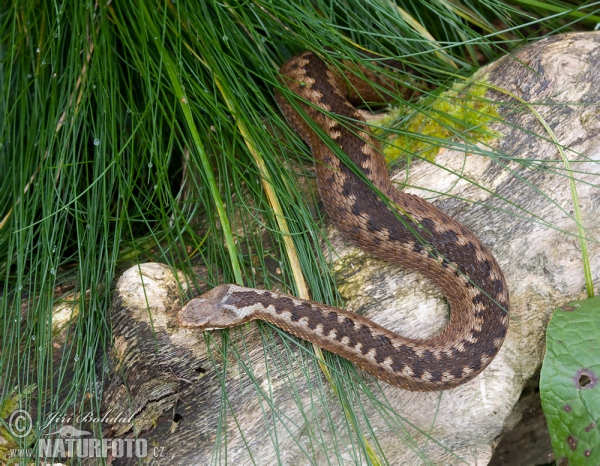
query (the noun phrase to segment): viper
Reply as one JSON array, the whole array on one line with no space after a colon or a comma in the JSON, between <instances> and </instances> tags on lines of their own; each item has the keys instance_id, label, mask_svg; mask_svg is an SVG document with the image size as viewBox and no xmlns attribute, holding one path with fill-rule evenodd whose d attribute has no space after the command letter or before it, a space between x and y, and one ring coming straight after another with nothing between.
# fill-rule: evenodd
<instances>
[{"instance_id":1,"label":"viper","mask_svg":"<svg viewBox=\"0 0 600 466\"><path fill-rule=\"evenodd\" d=\"M430 339L409 339L395 333L362 316L337 308L272 291L245 288L235 285L221 285L188 302L177 315L182 326L208 330L231 327L255 319L263 320L349 360L365 371L390 384L414 391L448 390L473 379L491 362L503 344L509 323L509 297L506 281L495 258L476 236L461 224L422 198L398 190L392 184L379 143L355 105L364 102L386 101L391 80L360 69L343 72L327 63L315 53L304 52L288 60L280 69L281 80L289 92L276 92L277 102L293 128L309 146L313 154L321 199L329 216L339 231L361 249L382 259L416 271L436 284L445 295L450 306L449 322L443 331ZM352 163L346 164L335 154L340 150ZM325 133L339 150L334 149L319 133Z\"/></svg>"}]
</instances>

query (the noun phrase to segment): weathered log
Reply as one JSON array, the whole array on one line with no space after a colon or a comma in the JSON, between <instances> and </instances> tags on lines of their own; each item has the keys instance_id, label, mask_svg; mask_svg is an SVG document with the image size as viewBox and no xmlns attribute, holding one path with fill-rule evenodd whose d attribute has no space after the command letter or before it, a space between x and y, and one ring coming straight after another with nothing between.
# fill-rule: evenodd
<instances>
[{"instance_id":1,"label":"weathered log","mask_svg":"<svg viewBox=\"0 0 600 466\"><path fill-rule=\"evenodd\" d=\"M482 68L473 79L491 86L485 97L497 102L502 120L490 126L503 136L488 143L495 152L513 158L501 160L446 149L436 156L435 165L418 160L396 175L399 181L445 193L430 201L470 228L491 249L505 273L511 295L511 326L504 346L489 368L469 383L444 393L411 393L383 383L379 384L391 408L418 429L373 413L368 418L389 464L410 464L428 461L438 464L487 464L502 430L511 428L518 419L510 414L525 384L542 362L546 324L556 306L585 296L582 262L569 185L560 154L537 116L509 94L531 103L565 149L574 169L584 225L588 235L593 278L600 277L600 248L596 239L600 226L598 185L600 169L600 33L576 33L543 39ZM219 456L237 464L273 464L279 461L290 464L324 464L328 455L341 455L354 462L353 447L345 450L340 446L356 442L331 431L319 430L320 439L305 441L304 432L312 432L327 416L311 397L323 379L317 370L302 374L307 363L293 364L278 372L264 354L283 350L282 338L265 342L263 328L256 323L231 331L232 347L243 347L243 358L218 353L222 336L216 331L209 336L179 327L175 317L184 296L168 267L158 264L144 264L126 271L117 284L113 309L114 340L112 377L103 409L133 414L138 434L160 448L161 460L169 464L207 464ZM346 307L406 336L425 337L440 330L448 314L441 294L417 274L383 263L356 250L332 228L328 234L335 251L331 260ZM344 411L333 401L327 408L333 425L344 425ZM106 428L113 435L129 435L133 425L120 422ZM409 192L431 198L431 191L409 188ZM364 381L376 391L375 380L363 374ZM291 351L302 360L306 353L296 346ZM221 410L236 414L220 417ZM398 432L400 423L409 434Z\"/></svg>"}]
</instances>

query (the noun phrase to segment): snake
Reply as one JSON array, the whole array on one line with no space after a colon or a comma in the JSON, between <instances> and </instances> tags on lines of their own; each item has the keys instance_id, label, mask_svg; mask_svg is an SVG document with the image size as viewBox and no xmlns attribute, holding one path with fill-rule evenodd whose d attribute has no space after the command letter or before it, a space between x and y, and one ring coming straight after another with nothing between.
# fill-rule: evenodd
<instances>
[{"instance_id":1,"label":"snake","mask_svg":"<svg viewBox=\"0 0 600 466\"><path fill-rule=\"evenodd\" d=\"M499 265L489 249L466 227L422 198L402 191L393 186L380 145L357 106L366 102L385 102L393 85L388 76L352 65L345 68L331 65L315 52L306 51L291 58L280 69L281 90L275 90L275 98L281 110L293 128L309 147L313 155L319 193L327 214L341 234L364 251L384 260L415 271L433 282L444 293L450 308L449 322L442 331L428 339L406 338L356 313L274 291L248 288L232 284L219 285L183 306L178 315L180 326L203 331L227 328L257 319L265 321L350 361L360 368L389 384L411 391L436 391L454 388L474 378L488 366L502 346L509 324L509 296L506 281ZM335 146L345 154L351 163L346 163L337 156ZM324 133L331 139L329 143L318 133Z\"/></svg>"}]
</instances>

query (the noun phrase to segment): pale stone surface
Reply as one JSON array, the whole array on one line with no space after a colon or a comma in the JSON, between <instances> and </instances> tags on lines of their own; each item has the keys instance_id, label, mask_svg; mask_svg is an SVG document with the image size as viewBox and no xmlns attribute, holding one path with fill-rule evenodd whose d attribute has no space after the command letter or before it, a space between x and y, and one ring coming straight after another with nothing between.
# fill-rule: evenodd
<instances>
[{"instance_id":1,"label":"pale stone surface","mask_svg":"<svg viewBox=\"0 0 600 466\"><path fill-rule=\"evenodd\" d=\"M571 300L585 298L583 268L568 179L560 155L548 134L534 115L522 110L506 116L507 124L495 124L492 128L505 135L492 145L499 151L517 159L534 159L538 165L530 170L517 161L506 161L503 168L490 158L447 150L435 157L438 168L424 161L411 164L407 180L405 170L398 174L397 181L424 188L405 190L429 199L432 190L445 193L430 201L469 227L491 249L501 266L509 285L512 317L508 336L499 354L487 369L472 382L443 393L439 406L437 397L430 394L412 394L384 386L384 391L393 406L411 406L404 413L409 420L424 428L435 420L436 439L449 446L445 439L453 438L453 451L469 463L485 464L490 457L493 440L502 431L504 420L517 400L524 383L534 372L543 359L545 327L555 307ZM489 76L490 82L536 104L536 109L553 130L559 143L564 147L576 173L578 194L589 242L590 262L595 283L600 275L598 236L600 225L598 210L600 171L600 78L600 34L572 34L569 39L542 41L518 53L517 57L543 75L539 80L508 57L481 70L475 80ZM432 331L444 326L445 306L432 286L419 283L419 275L409 272L395 272L393 267L369 258L331 231L338 260L333 264L341 279L340 290L347 306L400 333L412 336L427 335L423 328L430 321ZM443 463L451 460L440 448L432 444L427 456ZM354 277L346 271L351 263L360 264ZM526 128L539 136L525 135L517 127ZM389 435L390 449L394 448L394 435ZM494 98L507 101L509 97L498 94ZM353 293L364 282L361 295ZM398 458L409 459L400 452Z\"/></svg>"}]
</instances>

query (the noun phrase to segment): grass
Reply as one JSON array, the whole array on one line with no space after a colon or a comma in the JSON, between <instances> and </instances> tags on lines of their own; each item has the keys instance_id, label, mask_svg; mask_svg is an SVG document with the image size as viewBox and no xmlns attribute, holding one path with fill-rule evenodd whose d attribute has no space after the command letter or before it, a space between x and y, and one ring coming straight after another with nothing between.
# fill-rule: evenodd
<instances>
[{"instance_id":1,"label":"grass","mask_svg":"<svg viewBox=\"0 0 600 466\"><path fill-rule=\"evenodd\" d=\"M331 304L341 304L327 261L318 244L323 237L321 213L314 214L315 199L299 180L311 177L309 152L282 118L272 99L279 65L298 51L309 49L324 53L337 65L342 58L365 61L361 49L401 60L420 73L435 93L451 88L454 78L470 76L479 65L495 59L527 41L575 28L590 29L599 21L598 3L511 1L418 1L395 4L384 0L329 2L322 1L174 2L37 2L28 0L0 6L0 339L0 408L20 406L41 420L49 413L81 408L88 398L99 401L96 360L106 354L111 332L105 315L111 304L111 284L123 269L140 262L157 261L190 272L194 263L206 265L208 286L231 281L248 286L277 287L292 294ZM340 458L346 437L352 438L351 456L355 462L385 463L385 457L369 424L370 416L385 416L393 426L405 423L386 407L379 394L369 394L369 408L358 395L365 391L350 364L328 355L317 357L302 344L303 361L295 361L292 351L299 343L271 326L260 326L271 368L299 364L308 373L318 370L317 359L327 366L336 397L332 402L329 386L317 385L310 406L299 405L308 417L322 406L345 411L347 422L337 438L332 455ZM77 317L62 335L52 324L52 309L70 286ZM242 331L228 347L240 363L245 361ZM323 448L324 436L316 425L306 457ZM224 432L218 433L214 462L226 462ZM269 353L274 335L279 335L291 349L283 354ZM278 412L269 395L256 384L257 395L266 408ZM52 348L58 337L65 343L59 356ZM224 380L222 424L228 415ZM409 433L398 436L418 451ZM419 113L421 102L411 102L412 110ZM537 220L519 206L518 214ZM331 416L327 430L335 429Z\"/></svg>"}]
</instances>

